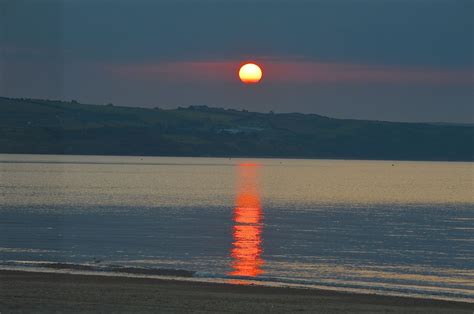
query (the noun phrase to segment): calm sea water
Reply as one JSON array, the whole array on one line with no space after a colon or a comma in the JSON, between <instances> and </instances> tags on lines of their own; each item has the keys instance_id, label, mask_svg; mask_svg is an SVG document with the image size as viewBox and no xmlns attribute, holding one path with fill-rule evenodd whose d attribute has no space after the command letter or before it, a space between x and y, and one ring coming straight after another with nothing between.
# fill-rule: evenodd
<instances>
[{"instance_id":1,"label":"calm sea water","mask_svg":"<svg viewBox=\"0 0 474 314\"><path fill-rule=\"evenodd\" d=\"M68 269L102 271L107 270L153 274L174 269L189 271L183 274L208 280L220 279L243 284L250 282L314 287L474 301L474 163L323 160L192 158L19 155L0 155L0 268Z\"/></svg>"}]
</instances>

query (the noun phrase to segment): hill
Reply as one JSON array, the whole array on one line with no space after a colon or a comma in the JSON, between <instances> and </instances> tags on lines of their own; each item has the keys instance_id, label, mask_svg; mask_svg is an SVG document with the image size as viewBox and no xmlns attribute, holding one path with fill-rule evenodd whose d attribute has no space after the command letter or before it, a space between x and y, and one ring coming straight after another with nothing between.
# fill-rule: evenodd
<instances>
[{"instance_id":1,"label":"hill","mask_svg":"<svg viewBox=\"0 0 474 314\"><path fill-rule=\"evenodd\" d=\"M196 106L168 110L82 104L75 102L27 99L0 98L0 153L82 154L117 155L214 156L232 156L322 158L417 160L473 161L474 126L413 123L406 123L337 119L311 114L290 113L286 114L260 113Z\"/></svg>"}]
</instances>

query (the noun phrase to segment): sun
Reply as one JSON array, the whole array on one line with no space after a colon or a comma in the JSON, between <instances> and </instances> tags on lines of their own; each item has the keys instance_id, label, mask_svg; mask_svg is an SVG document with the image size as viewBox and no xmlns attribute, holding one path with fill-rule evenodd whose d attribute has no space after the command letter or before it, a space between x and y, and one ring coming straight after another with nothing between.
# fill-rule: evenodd
<instances>
[{"instance_id":1,"label":"sun","mask_svg":"<svg viewBox=\"0 0 474 314\"><path fill-rule=\"evenodd\" d=\"M257 83L261 80L262 76L262 70L257 64L253 63L247 63L242 66L241 67L239 71L239 77L242 82L248 84L253 84Z\"/></svg>"}]
</instances>

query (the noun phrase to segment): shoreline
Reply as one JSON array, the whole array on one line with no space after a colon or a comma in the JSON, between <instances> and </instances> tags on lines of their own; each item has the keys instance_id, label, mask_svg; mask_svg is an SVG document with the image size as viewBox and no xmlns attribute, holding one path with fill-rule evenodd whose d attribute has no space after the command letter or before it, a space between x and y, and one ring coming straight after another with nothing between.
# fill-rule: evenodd
<instances>
[{"instance_id":1,"label":"shoreline","mask_svg":"<svg viewBox=\"0 0 474 314\"><path fill-rule=\"evenodd\" d=\"M364 294L318 289L307 289L292 287L278 287L195 281L117 276L107 276L92 274L76 274L11 270L0 270L0 312L53 312L57 311L74 312L90 311L97 312L115 312L119 311L132 312L228 312L232 313L245 312L322 312L326 313L361 312L381 312L385 311L398 312L443 313L473 313L474 304L465 302L368 294Z\"/></svg>"},{"instance_id":2,"label":"shoreline","mask_svg":"<svg viewBox=\"0 0 474 314\"><path fill-rule=\"evenodd\" d=\"M414 291L408 292L402 292L395 289L387 290L380 287L362 286L357 287L340 285L333 285L321 283L309 283L261 280L255 278L237 277L228 277L202 276L193 271L167 268L155 269L122 267L112 265L95 268L96 265L86 264L52 263L46 263L45 266L43 262L36 266L0 266L0 271L27 272L31 273L52 274L58 274L78 276L92 276L162 280L176 282L205 283L212 284L237 285L244 285L248 286L281 288L323 291L347 294L380 296L385 297L397 297L415 299L466 303L474 305L474 298L463 297L462 294L451 296L435 293L430 295L427 291L421 292Z\"/></svg>"},{"instance_id":3,"label":"shoreline","mask_svg":"<svg viewBox=\"0 0 474 314\"><path fill-rule=\"evenodd\" d=\"M332 161L364 161L397 162L446 163L473 163L474 159L414 159L406 158L408 159L370 158L327 157L329 156L320 157L302 156L286 156L264 155L259 156L249 155L171 155L173 154L167 155L135 155L131 154L127 155L113 154L96 154L92 153L72 154L64 152L62 153L58 152L54 153L28 152L0 152L0 155L22 155L45 156L60 156L99 157L126 157L149 158L191 158L195 159L199 158L206 159L260 159L278 160L280 159L297 160L309 160ZM0 162L7 163L11 161L2 161ZM24 163L32 163L30 160ZM147 163L138 163L142 165Z\"/></svg>"}]
</instances>

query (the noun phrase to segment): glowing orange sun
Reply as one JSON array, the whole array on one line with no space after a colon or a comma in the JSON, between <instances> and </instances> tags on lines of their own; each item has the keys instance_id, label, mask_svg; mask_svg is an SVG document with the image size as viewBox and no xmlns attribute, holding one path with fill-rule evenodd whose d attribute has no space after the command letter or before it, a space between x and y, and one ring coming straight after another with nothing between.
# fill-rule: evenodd
<instances>
[{"instance_id":1,"label":"glowing orange sun","mask_svg":"<svg viewBox=\"0 0 474 314\"><path fill-rule=\"evenodd\" d=\"M239 77L242 82L248 84L257 83L261 80L262 76L262 69L257 65L253 63L249 63L242 65L239 71Z\"/></svg>"}]
</instances>

